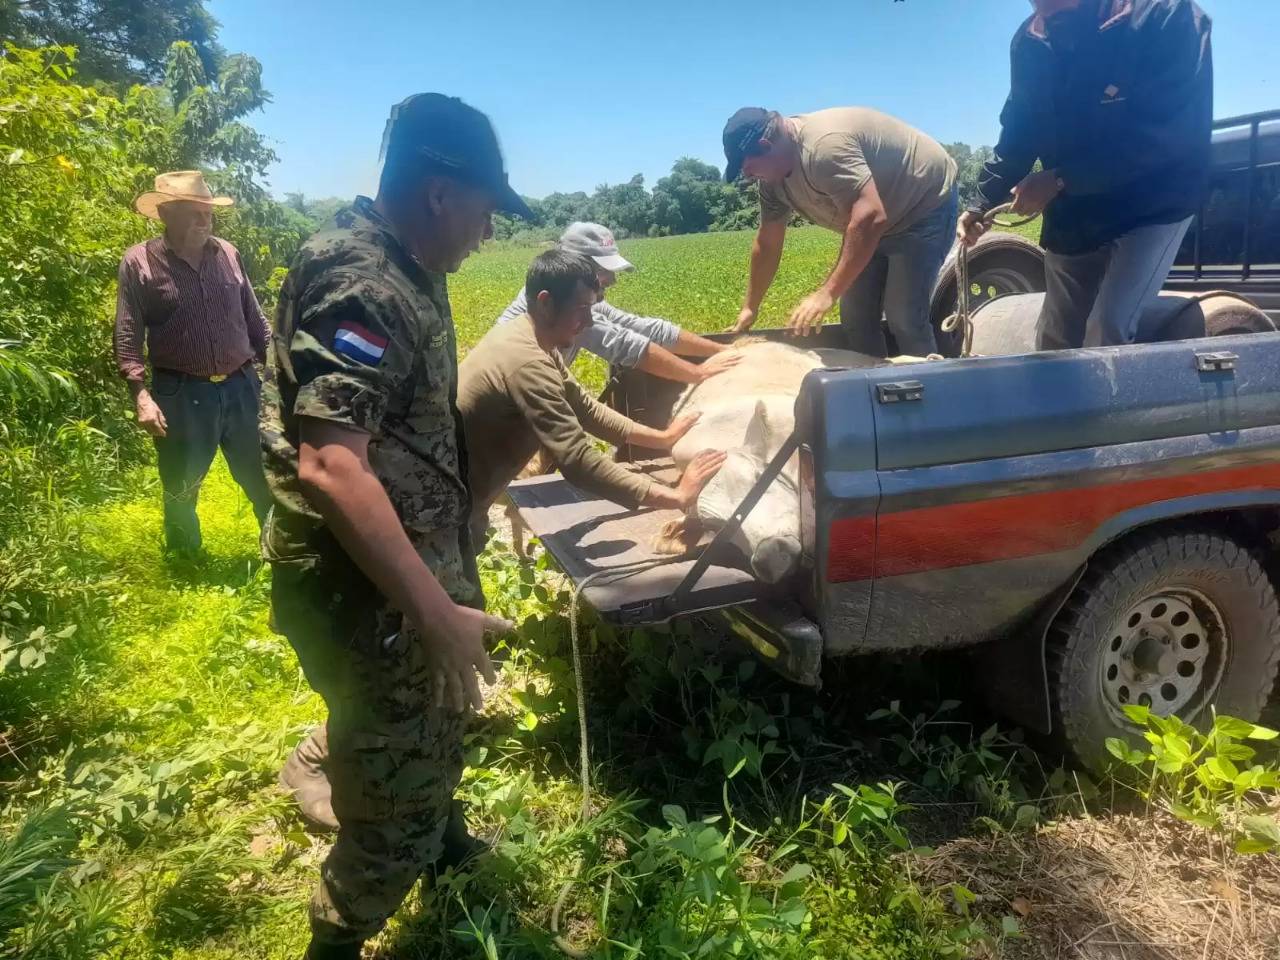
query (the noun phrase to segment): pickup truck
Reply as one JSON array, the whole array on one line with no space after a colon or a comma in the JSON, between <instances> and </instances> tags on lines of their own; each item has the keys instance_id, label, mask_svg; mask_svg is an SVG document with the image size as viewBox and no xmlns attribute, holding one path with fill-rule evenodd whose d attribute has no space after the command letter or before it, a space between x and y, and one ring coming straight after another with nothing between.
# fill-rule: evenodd
<instances>
[{"instance_id":1,"label":"pickup truck","mask_svg":"<svg viewBox=\"0 0 1280 960\"><path fill-rule=\"evenodd\" d=\"M816 344L831 360L804 380L796 406L804 564L795 582L766 586L721 551L719 537L693 558L657 557L650 545L671 511L630 511L586 494L556 475L517 482L509 490L522 518L602 618L633 626L712 611L779 671L800 683L819 685L823 659L859 654L965 647L973 651L994 705L1026 727L1054 735L1086 765L1101 763L1105 738L1135 734L1122 709L1135 703L1194 722L1217 711L1255 720L1270 697L1280 659L1280 615L1272 540L1280 529L1280 331L1128 346L942 360L902 367L849 363L836 327L825 327ZM614 406L648 425L666 423L680 386L616 370L608 397ZM642 464L657 475L673 470L669 461Z\"/></svg>"}]
</instances>

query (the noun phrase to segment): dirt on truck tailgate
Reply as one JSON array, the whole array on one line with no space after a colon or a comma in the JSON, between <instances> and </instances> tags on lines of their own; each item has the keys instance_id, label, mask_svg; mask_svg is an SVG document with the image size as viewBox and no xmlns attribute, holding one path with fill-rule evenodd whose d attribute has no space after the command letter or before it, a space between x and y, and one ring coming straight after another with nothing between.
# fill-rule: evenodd
<instances>
[{"instance_id":1,"label":"dirt on truck tailgate","mask_svg":"<svg viewBox=\"0 0 1280 960\"><path fill-rule=\"evenodd\" d=\"M679 511L646 509L631 510L578 489L557 474L513 482L507 492L525 523L576 586L593 577L580 596L605 619L620 624L660 623L678 614L691 613L749 602L758 598L762 587L747 571L714 563L703 573L694 589L673 598L677 588L693 565L696 555L679 558L654 553L653 544L663 524L680 516ZM636 466L659 480L673 483L677 472L669 459Z\"/></svg>"}]
</instances>

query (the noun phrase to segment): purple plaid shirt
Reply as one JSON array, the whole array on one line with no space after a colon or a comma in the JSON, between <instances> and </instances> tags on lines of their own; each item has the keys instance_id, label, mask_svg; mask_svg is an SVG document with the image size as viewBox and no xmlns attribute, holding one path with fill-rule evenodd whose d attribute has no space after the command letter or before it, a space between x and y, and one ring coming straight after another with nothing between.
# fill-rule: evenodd
<instances>
[{"instance_id":1,"label":"purple plaid shirt","mask_svg":"<svg viewBox=\"0 0 1280 960\"><path fill-rule=\"evenodd\" d=\"M129 381L145 380L144 343L152 367L203 377L233 373L251 359L264 359L270 331L234 245L218 238L210 238L198 271L171 250L161 236L129 248L120 264L114 344L119 373Z\"/></svg>"}]
</instances>

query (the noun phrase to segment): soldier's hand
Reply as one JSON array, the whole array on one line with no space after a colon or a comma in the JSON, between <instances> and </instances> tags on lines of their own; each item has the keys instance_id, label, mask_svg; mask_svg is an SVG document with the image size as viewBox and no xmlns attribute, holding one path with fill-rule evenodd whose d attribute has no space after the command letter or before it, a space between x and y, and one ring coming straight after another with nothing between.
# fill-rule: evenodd
<instances>
[{"instance_id":1,"label":"soldier's hand","mask_svg":"<svg viewBox=\"0 0 1280 960\"><path fill-rule=\"evenodd\" d=\"M479 712L485 704L476 675L482 675L488 684L496 683L496 676L484 644L485 633L506 634L515 629L512 622L469 607L455 605L442 623L418 624L418 629L427 644L427 656L435 663L434 702L446 705L455 712L464 712L469 706Z\"/></svg>"},{"instance_id":2,"label":"soldier's hand","mask_svg":"<svg viewBox=\"0 0 1280 960\"><path fill-rule=\"evenodd\" d=\"M147 391L143 390L138 393L136 400L136 412L139 425L151 435L157 437L166 437L167 424L163 413Z\"/></svg>"}]
</instances>

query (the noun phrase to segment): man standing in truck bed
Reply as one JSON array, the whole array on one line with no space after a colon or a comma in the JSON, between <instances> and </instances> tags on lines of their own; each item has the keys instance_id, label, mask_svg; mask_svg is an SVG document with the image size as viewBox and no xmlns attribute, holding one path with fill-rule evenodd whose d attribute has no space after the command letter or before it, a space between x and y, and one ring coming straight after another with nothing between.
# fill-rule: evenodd
<instances>
[{"instance_id":1,"label":"man standing in truck bed","mask_svg":"<svg viewBox=\"0 0 1280 960\"><path fill-rule=\"evenodd\" d=\"M1046 297L1036 338L1039 350L1132 343L1142 311L1158 295L1203 195L1208 176L1213 104L1210 18L1191 0L1034 0L1035 13L1016 31L1011 48L1011 91L1001 114L1002 132L993 158L979 181L980 202L961 217L960 235L970 245L984 232L981 214L1013 197L1014 214L1045 213L1041 241L1046 250ZM1044 169L1030 172L1038 159Z\"/></svg>"},{"instance_id":2,"label":"man standing in truck bed","mask_svg":"<svg viewBox=\"0 0 1280 960\"><path fill-rule=\"evenodd\" d=\"M740 173L760 181L761 222L751 254L748 290L735 330L743 333L754 324L759 307L778 269L789 221L794 213L842 235L840 255L825 281L792 311L788 326L798 334L812 333L837 301L851 349L877 358L889 355L880 320L886 319L899 353L926 357L937 349L928 313L932 285L951 245L958 209L955 163L938 141L892 116L862 107L833 108L790 117L752 106L734 113L723 130L727 180L734 181Z\"/></svg>"}]
</instances>

